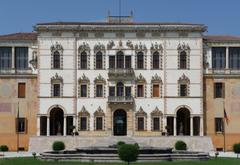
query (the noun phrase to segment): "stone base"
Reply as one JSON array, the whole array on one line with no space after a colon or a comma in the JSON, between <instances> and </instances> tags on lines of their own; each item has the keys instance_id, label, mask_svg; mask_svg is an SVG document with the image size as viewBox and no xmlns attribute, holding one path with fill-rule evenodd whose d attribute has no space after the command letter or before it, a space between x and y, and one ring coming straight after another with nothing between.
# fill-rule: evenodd
<instances>
[{"instance_id":1,"label":"stone base","mask_svg":"<svg viewBox=\"0 0 240 165\"><path fill-rule=\"evenodd\" d=\"M172 136L150 137L130 137L124 136L116 137L118 136L100 137L84 137L74 136L76 137L68 136L64 137L56 136L36 136L30 138L29 147L29 151L32 152L38 152L38 153L46 151L51 151L53 142L57 140L59 141L63 141L65 143L66 149L67 150L75 149L81 147L103 146L104 147L115 144L119 141L123 141L127 143L137 143L141 146L164 147L170 147L174 148L175 142L179 140L184 140L187 144L189 152L190 151L209 152L214 150L211 138L207 136L202 137L198 136L193 137L187 136L175 136L177 137Z\"/></svg>"}]
</instances>

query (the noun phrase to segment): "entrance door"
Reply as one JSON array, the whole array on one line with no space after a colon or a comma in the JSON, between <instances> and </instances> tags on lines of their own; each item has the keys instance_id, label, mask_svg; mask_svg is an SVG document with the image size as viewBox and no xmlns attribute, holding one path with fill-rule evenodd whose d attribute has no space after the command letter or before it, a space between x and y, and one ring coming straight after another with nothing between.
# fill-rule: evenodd
<instances>
[{"instance_id":1,"label":"entrance door","mask_svg":"<svg viewBox=\"0 0 240 165\"><path fill-rule=\"evenodd\" d=\"M182 136L181 135L185 136L186 135L190 135L190 112L189 110L185 108L182 108L178 110L177 113L177 135L178 135Z\"/></svg>"},{"instance_id":2,"label":"entrance door","mask_svg":"<svg viewBox=\"0 0 240 165\"><path fill-rule=\"evenodd\" d=\"M114 136L126 136L127 134L127 115L125 111L123 110L116 110L114 113L113 126L114 124Z\"/></svg>"},{"instance_id":3,"label":"entrance door","mask_svg":"<svg viewBox=\"0 0 240 165\"><path fill-rule=\"evenodd\" d=\"M63 124L64 120L63 122L64 117L64 113L62 109L58 108L53 108L50 113L50 135L54 136L55 135L63 135L63 130L64 122Z\"/></svg>"}]
</instances>

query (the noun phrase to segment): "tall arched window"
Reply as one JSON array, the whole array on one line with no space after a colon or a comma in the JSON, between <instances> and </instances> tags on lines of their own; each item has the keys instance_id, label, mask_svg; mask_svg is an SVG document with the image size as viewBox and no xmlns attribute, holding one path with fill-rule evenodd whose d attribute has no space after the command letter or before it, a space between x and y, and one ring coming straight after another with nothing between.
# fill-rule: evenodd
<instances>
[{"instance_id":1,"label":"tall arched window","mask_svg":"<svg viewBox=\"0 0 240 165\"><path fill-rule=\"evenodd\" d=\"M56 69L60 69L60 53L57 51L55 51L53 55L53 68Z\"/></svg>"},{"instance_id":2,"label":"tall arched window","mask_svg":"<svg viewBox=\"0 0 240 165\"><path fill-rule=\"evenodd\" d=\"M87 53L85 51L81 53L80 58L80 68L83 69L87 69Z\"/></svg>"},{"instance_id":3,"label":"tall arched window","mask_svg":"<svg viewBox=\"0 0 240 165\"><path fill-rule=\"evenodd\" d=\"M101 53L100 51L96 53L96 69L102 69L103 67L103 58L102 51Z\"/></svg>"},{"instance_id":4,"label":"tall arched window","mask_svg":"<svg viewBox=\"0 0 240 165\"><path fill-rule=\"evenodd\" d=\"M183 50L180 54L180 69L187 69L187 53L184 51Z\"/></svg>"},{"instance_id":5,"label":"tall arched window","mask_svg":"<svg viewBox=\"0 0 240 165\"><path fill-rule=\"evenodd\" d=\"M137 69L144 69L144 56L143 52L138 52L137 57Z\"/></svg>"},{"instance_id":6,"label":"tall arched window","mask_svg":"<svg viewBox=\"0 0 240 165\"><path fill-rule=\"evenodd\" d=\"M118 53L117 51L117 68L124 68L124 56L123 52L119 51Z\"/></svg>"},{"instance_id":7,"label":"tall arched window","mask_svg":"<svg viewBox=\"0 0 240 165\"><path fill-rule=\"evenodd\" d=\"M159 69L160 67L160 57L159 52L154 52L153 55L152 61L153 59L152 63L153 65L152 64L153 68L154 69Z\"/></svg>"}]
</instances>

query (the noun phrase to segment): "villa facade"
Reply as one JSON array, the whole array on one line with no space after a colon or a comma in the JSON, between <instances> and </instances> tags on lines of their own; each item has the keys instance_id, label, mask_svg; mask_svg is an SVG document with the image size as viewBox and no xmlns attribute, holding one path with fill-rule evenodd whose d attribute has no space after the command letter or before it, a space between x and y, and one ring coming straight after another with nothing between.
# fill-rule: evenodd
<instances>
[{"instance_id":1,"label":"villa facade","mask_svg":"<svg viewBox=\"0 0 240 165\"><path fill-rule=\"evenodd\" d=\"M228 143L228 147L239 140L238 115L238 95L240 68L240 38L236 37L229 38L221 37L205 36L206 26L201 24L175 23L139 23L133 22L131 17L122 18L121 22L114 17L109 17L108 22L69 22L41 23L36 25L33 33L25 34L25 33L0 36L0 83L5 82L1 85L0 112L1 123L0 130L0 143L8 143L12 150L16 149L16 134L15 127L20 129L24 126L26 131L21 134L28 136L54 137L61 136L105 137L114 136L143 137L182 136L211 136L216 149L224 148L222 141L224 118L223 114L224 106L229 118L229 125L225 128L227 136L231 136L231 142ZM14 137L14 142L3 141L10 135ZM18 95L26 90L27 97L23 99ZM27 143L20 142L23 148L28 149ZM12 93L7 90L12 81ZM19 107L20 119L17 115L17 107ZM24 81L28 87L20 86ZM19 123L14 120L27 119ZM29 138L22 137L26 142ZM225 88L220 83L226 83ZM30 40L29 36L36 36ZM19 59L16 52L20 52ZM24 68L17 68L18 64ZM15 105L9 108L10 103ZM24 47L20 51L18 47Z\"/></svg>"}]
</instances>

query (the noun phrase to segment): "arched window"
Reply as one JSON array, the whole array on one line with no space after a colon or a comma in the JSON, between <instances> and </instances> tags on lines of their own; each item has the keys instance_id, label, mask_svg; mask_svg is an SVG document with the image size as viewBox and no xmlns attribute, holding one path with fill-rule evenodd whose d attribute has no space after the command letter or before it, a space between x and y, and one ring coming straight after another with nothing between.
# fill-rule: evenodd
<instances>
[{"instance_id":1,"label":"arched window","mask_svg":"<svg viewBox=\"0 0 240 165\"><path fill-rule=\"evenodd\" d=\"M159 52L154 52L153 55L152 61L153 60L152 62L153 66L152 64L154 70L155 69L160 69L160 57Z\"/></svg>"},{"instance_id":2,"label":"arched window","mask_svg":"<svg viewBox=\"0 0 240 165\"><path fill-rule=\"evenodd\" d=\"M87 69L87 53L85 51L81 53L80 58L80 68L83 69Z\"/></svg>"},{"instance_id":3,"label":"arched window","mask_svg":"<svg viewBox=\"0 0 240 165\"><path fill-rule=\"evenodd\" d=\"M144 69L144 56L143 52L138 52L137 57L137 69Z\"/></svg>"},{"instance_id":4,"label":"arched window","mask_svg":"<svg viewBox=\"0 0 240 165\"><path fill-rule=\"evenodd\" d=\"M99 108L94 112L94 126L95 130L100 131L104 130L105 125L104 122L105 124L104 119L105 115L103 109L102 111L101 107L97 107Z\"/></svg>"},{"instance_id":5,"label":"arched window","mask_svg":"<svg viewBox=\"0 0 240 165\"><path fill-rule=\"evenodd\" d=\"M96 69L102 69L103 67L103 58L102 51L101 53L100 51L96 53Z\"/></svg>"},{"instance_id":6,"label":"arched window","mask_svg":"<svg viewBox=\"0 0 240 165\"><path fill-rule=\"evenodd\" d=\"M184 75L186 74L184 74L179 78L178 82L179 88L179 96L182 97L189 96L189 86L190 82L189 78Z\"/></svg>"},{"instance_id":7,"label":"arched window","mask_svg":"<svg viewBox=\"0 0 240 165\"><path fill-rule=\"evenodd\" d=\"M78 114L78 131L88 131L90 127L90 125L89 121L90 115L89 113L84 106L83 106L81 110Z\"/></svg>"},{"instance_id":8,"label":"arched window","mask_svg":"<svg viewBox=\"0 0 240 165\"><path fill-rule=\"evenodd\" d=\"M185 51L181 51L183 52L180 52L180 58L179 56L180 60L179 58L180 65L180 69L187 69L187 53Z\"/></svg>"},{"instance_id":9,"label":"arched window","mask_svg":"<svg viewBox=\"0 0 240 165\"><path fill-rule=\"evenodd\" d=\"M56 50L53 54L53 68L56 69L60 69L60 53L57 51Z\"/></svg>"},{"instance_id":10,"label":"arched window","mask_svg":"<svg viewBox=\"0 0 240 165\"><path fill-rule=\"evenodd\" d=\"M143 131L147 130L147 114L142 108L141 106L140 109L136 112L135 116L136 130L139 131Z\"/></svg>"},{"instance_id":11,"label":"arched window","mask_svg":"<svg viewBox=\"0 0 240 165\"><path fill-rule=\"evenodd\" d=\"M59 97L63 96L63 78L56 73L55 76L54 75L51 79L51 96L54 97Z\"/></svg>"},{"instance_id":12,"label":"arched window","mask_svg":"<svg viewBox=\"0 0 240 165\"><path fill-rule=\"evenodd\" d=\"M117 54L117 68L124 68L124 56L123 52L119 51Z\"/></svg>"}]
</instances>

